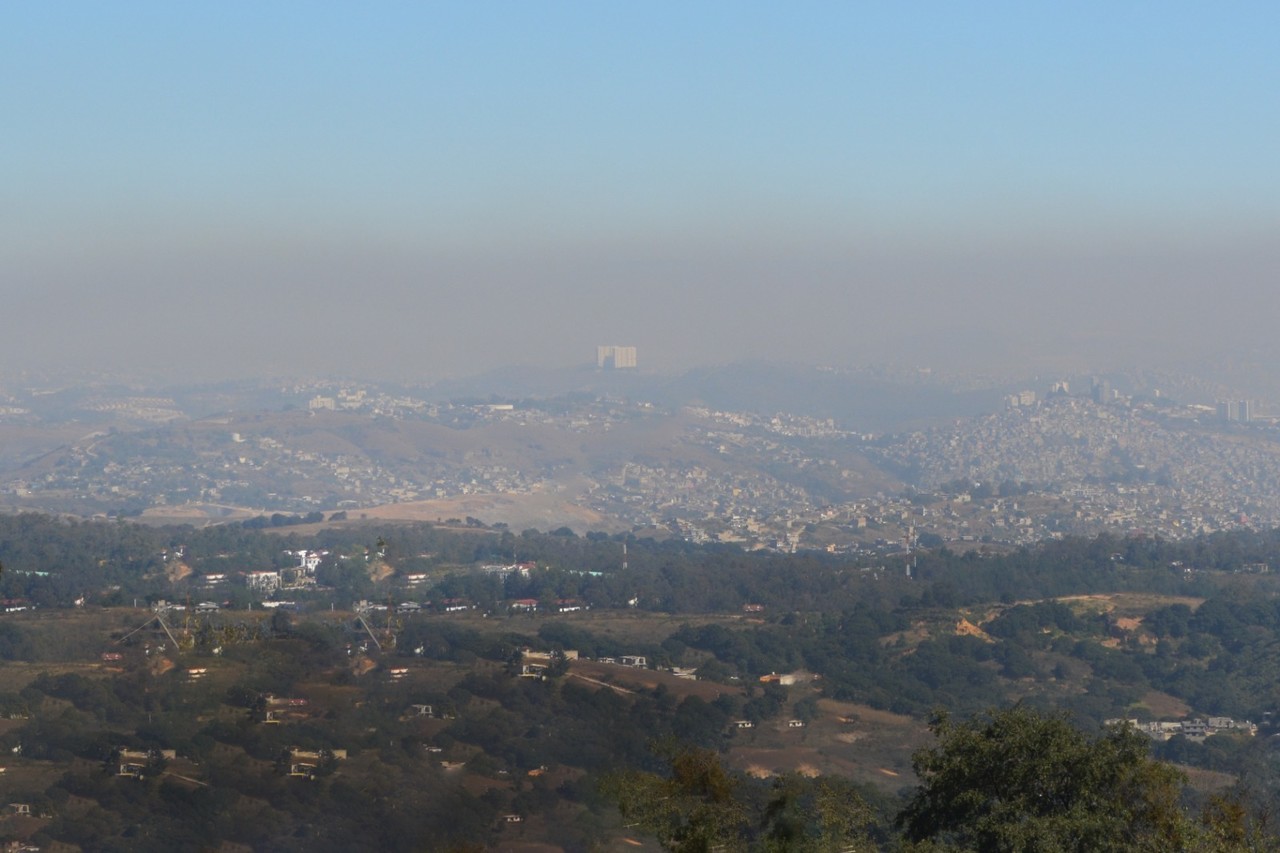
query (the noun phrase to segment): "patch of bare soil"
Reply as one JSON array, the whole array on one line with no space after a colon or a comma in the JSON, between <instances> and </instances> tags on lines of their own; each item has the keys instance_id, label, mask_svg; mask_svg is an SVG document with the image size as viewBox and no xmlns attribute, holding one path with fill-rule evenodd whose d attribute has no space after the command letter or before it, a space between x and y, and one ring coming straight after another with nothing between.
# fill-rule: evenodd
<instances>
[{"instance_id":1,"label":"patch of bare soil","mask_svg":"<svg viewBox=\"0 0 1280 853\"><path fill-rule=\"evenodd\" d=\"M962 618L957 623L955 629L956 636L971 636L979 638L989 643L994 641L986 632L966 619Z\"/></svg>"},{"instance_id":2,"label":"patch of bare soil","mask_svg":"<svg viewBox=\"0 0 1280 853\"><path fill-rule=\"evenodd\" d=\"M1151 713L1156 719L1179 719L1189 716L1191 712L1190 706L1181 700L1166 693L1155 691L1150 691L1142 697L1141 702Z\"/></svg>"},{"instance_id":3,"label":"patch of bare soil","mask_svg":"<svg viewBox=\"0 0 1280 853\"><path fill-rule=\"evenodd\" d=\"M798 773L809 776L821 775L823 771L832 772L834 766L827 756L822 755L816 748L796 746L788 748L734 747L729 751L729 761L731 765L756 778L765 778L786 773Z\"/></svg>"},{"instance_id":4,"label":"patch of bare soil","mask_svg":"<svg viewBox=\"0 0 1280 853\"><path fill-rule=\"evenodd\" d=\"M866 725L885 726L908 729L920 728L921 724L909 716L901 715L859 704L828 699L820 699L818 703L820 711L842 720L848 720Z\"/></svg>"},{"instance_id":5,"label":"patch of bare soil","mask_svg":"<svg viewBox=\"0 0 1280 853\"><path fill-rule=\"evenodd\" d=\"M175 665L173 661L167 658L161 657L152 661L149 667L150 672L154 676L159 676L173 669Z\"/></svg>"},{"instance_id":6,"label":"patch of bare soil","mask_svg":"<svg viewBox=\"0 0 1280 853\"><path fill-rule=\"evenodd\" d=\"M383 560L373 560L368 567L368 572L371 580L376 583L387 579L395 574L395 569Z\"/></svg>"}]
</instances>

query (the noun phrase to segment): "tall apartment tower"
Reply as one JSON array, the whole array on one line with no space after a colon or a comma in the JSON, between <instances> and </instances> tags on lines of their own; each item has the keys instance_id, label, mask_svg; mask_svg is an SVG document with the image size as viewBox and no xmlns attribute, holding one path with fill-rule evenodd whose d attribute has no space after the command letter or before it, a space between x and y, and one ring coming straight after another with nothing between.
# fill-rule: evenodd
<instances>
[{"instance_id":1,"label":"tall apartment tower","mask_svg":"<svg viewBox=\"0 0 1280 853\"><path fill-rule=\"evenodd\" d=\"M597 349L597 368L602 369L635 369L637 364L636 346L599 345Z\"/></svg>"},{"instance_id":2,"label":"tall apartment tower","mask_svg":"<svg viewBox=\"0 0 1280 853\"><path fill-rule=\"evenodd\" d=\"M1236 401L1226 400L1217 402L1217 411L1220 420L1224 422L1234 422L1249 423L1252 419L1252 410L1251 401L1245 400Z\"/></svg>"},{"instance_id":3,"label":"tall apartment tower","mask_svg":"<svg viewBox=\"0 0 1280 853\"><path fill-rule=\"evenodd\" d=\"M1224 421L1235 421L1235 423L1246 424L1253 420L1253 402L1246 400L1218 400L1217 405L1217 419Z\"/></svg>"},{"instance_id":4,"label":"tall apartment tower","mask_svg":"<svg viewBox=\"0 0 1280 853\"><path fill-rule=\"evenodd\" d=\"M1110 402L1114 397L1113 391L1110 381L1094 377L1092 382L1091 391L1091 395L1094 402L1101 403Z\"/></svg>"}]
</instances>

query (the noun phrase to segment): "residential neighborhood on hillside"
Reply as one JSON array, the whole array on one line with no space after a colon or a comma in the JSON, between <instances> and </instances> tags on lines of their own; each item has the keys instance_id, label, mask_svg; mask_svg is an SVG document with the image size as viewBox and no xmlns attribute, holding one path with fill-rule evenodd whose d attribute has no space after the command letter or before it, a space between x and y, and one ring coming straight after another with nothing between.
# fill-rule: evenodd
<instances>
[{"instance_id":1,"label":"residential neighborhood on hillside","mask_svg":"<svg viewBox=\"0 0 1280 853\"><path fill-rule=\"evenodd\" d=\"M63 393L9 393L0 432L79 430L72 439L0 466L0 501L15 509L44 509L85 515L186 517L199 523L285 513L330 515L339 512L443 521L463 517L523 527L622 530L786 551L805 549L885 553L936 544L1010 546L1064 535L1135 531L1172 538L1280 523L1280 446L1276 424L1251 405L1178 404L1162 397L1127 397L1110 389L1072 396L1063 382L1010 395L1000 410L893 433L867 433L847 427L835 418L783 412L763 414L693 405L671 407L620 396L584 394L532 399L430 402L402 391L311 382L277 389L276 408L208 415L184 412L177 397L99 390L68 403Z\"/></svg>"}]
</instances>

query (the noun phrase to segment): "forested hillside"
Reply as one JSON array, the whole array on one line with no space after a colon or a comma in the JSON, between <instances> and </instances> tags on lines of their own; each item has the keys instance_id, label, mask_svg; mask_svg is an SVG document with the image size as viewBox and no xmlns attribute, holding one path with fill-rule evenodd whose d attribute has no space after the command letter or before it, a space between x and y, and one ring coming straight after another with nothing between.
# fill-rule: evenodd
<instances>
[{"instance_id":1,"label":"forested hillside","mask_svg":"<svg viewBox=\"0 0 1280 853\"><path fill-rule=\"evenodd\" d=\"M652 821L643 796L680 778L681 756L698 755L702 784L722 773L729 838L765 849L822 849L837 824L818 804L834 792L859 807L839 818L841 843L888 847L901 835L928 841L918 814L923 783L936 771L927 724L939 710L962 722L1013 705L1037 719L1059 720L1094 744L1107 721L1135 720L1124 761L1163 759L1187 769L1186 783L1171 775L1182 821L1230 801L1241 833L1261 832L1280 773L1272 741L1280 698L1280 599L1270 566L1280 564L1280 535L1241 533L1175 543L1143 538L1068 539L1005 553L919 551L902 561L869 563L823 553L779 555L616 536L433 525L301 524L160 528L23 515L0 517L0 660L0 744L10 757L0 783L7 801L30 807L0 823L0 835L91 850L173 850L204 843L231 849L444 849L469 842L507 849L542 841L570 850L679 837L680 814ZM946 843L986 850L985 836L948 824ZM271 590L248 586L250 574L307 580ZM969 729L934 725L942 747ZM314 580L298 564L314 558Z\"/></svg>"}]
</instances>

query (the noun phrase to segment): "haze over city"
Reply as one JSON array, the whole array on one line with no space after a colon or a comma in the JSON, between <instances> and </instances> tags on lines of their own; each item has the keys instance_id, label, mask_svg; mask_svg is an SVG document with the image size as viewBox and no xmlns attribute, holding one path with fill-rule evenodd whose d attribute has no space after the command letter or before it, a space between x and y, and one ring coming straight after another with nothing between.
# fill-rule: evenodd
<instances>
[{"instance_id":1,"label":"haze over city","mask_svg":"<svg viewBox=\"0 0 1280 853\"><path fill-rule=\"evenodd\" d=\"M637 345L642 369L666 370L752 357L838 364L884 361L980 368L1005 364L1059 370L1230 358L1238 349L1269 349L1280 257L1277 229L1277 10L1272 4L1089 3L1056 8L1010 3L889 5L812 3L790 8L740 3L418 5L81 3L29 4L9 10L0 37L0 96L5 104L0 271L8 368L144 370L181 379L329 372L430 380L516 364L554 367L589 363L599 343Z\"/></svg>"}]
</instances>

